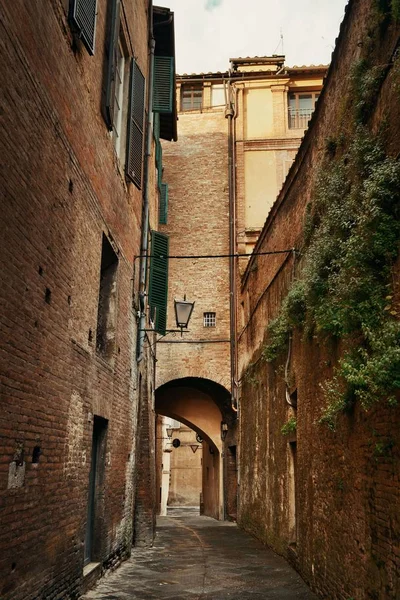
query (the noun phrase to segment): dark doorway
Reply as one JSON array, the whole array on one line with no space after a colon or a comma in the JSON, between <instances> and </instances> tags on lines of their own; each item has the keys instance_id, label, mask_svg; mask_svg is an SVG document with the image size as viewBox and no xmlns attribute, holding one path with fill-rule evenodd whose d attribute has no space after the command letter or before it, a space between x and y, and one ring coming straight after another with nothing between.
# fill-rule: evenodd
<instances>
[{"instance_id":1,"label":"dark doorway","mask_svg":"<svg viewBox=\"0 0 400 600\"><path fill-rule=\"evenodd\" d=\"M236 445L228 446L228 450L226 454L226 483L227 487L226 492L226 516L228 520L236 521L237 515L237 460Z\"/></svg>"},{"instance_id":2,"label":"dark doorway","mask_svg":"<svg viewBox=\"0 0 400 600\"><path fill-rule=\"evenodd\" d=\"M105 452L108 421L100 417L94 416L93 429L91 460L91 465L89 477L89 483L87 513L86 531L85 538L84 565L94 561L98 558L99 548L96 542L100 537L100 533L98 530L98 525L103 495L102 492L105 468Z\"/></svg>"}]
</instances>

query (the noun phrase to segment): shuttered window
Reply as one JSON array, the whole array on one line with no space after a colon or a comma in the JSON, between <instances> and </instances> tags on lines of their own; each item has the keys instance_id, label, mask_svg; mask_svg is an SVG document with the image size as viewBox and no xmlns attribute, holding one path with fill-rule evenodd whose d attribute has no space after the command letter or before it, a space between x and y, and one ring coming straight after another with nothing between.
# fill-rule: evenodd
<instances>
[{"instance_id":1,"label":"shuttered window","mask_svg":"<svg viewBox=\"0 0 400 600\"><path fill-rule=\"evenodd\" d=\"M95 41L96 16L97 0L72 0L70 16L72 24L88 51L90 55L94 55Z\"/></svg>"},{"instance_id":2,"label":"shuttered window","mask_svg":"<svg viewBox=\"0 0 400 600\"><path fill-rule=\"evenodd\" d=\"M168 208L168 183L161 183L161 187L159 207L159 224L167 224Z\"/></svg>"},{"instance_id":3,"label":"shuttered window","mask_svg":"<svg viewBox=\"0 0 400 600\"><path fill-rule=\"evenodd\" d=\"M135 60L132 60L130 85L130 95L129 118L128 127L126 165L126 175L140 190L142 182L143 137L144 112L145 94L145 80Z\"/></svg>"},{"instance_id":4,"label":"shuttered window","mask_svg":"<svg viewBox=\"0 0 400 600\"><path fill-rule=\"evenodd\" d=\"M159 137L160 135L160 117L159 113L154 113L154 117L153 130L155 142L155 160L158 173L157 182L159 190L161 194L162 170L162 148Z\"/></svg>"},{"instance_id":5,"label":"shuttered window","mask_svg":"<svg viewBox=\"0 0 400 600\"><path fill-rule=\"evenodd\" d=\"M149 299L150 307L156 311L155 324L155 330L162 335L166 334L167 314L168 282L168 264L169 236L156 231L152 231L152 238L150 268Z\"/></svg>"},{"instance_id":6,"label":"shuttered window","mask_svg":"<svg viewBox=\"0 0 400 600\"><path fill-rule=\"evenodd\" d=\"M153 97L153 111L160 113L172 113L173 107L173 96L174 74L174 61L173 57L156 56L154 60Z\"/></svg>"},{"instance_id":7,"label":"shuttered window","mask_svg":"<svg viewBox=\"0 0 400 600\"><path fill-rule=\"evenodd\" d=\"M156 163L158 176L157 179L158 188L161 194L162 176L162 147L160 141L158 141L156 148Z\"/></svg>"},{"instance_id":8,"label":"shuttered window","mask_svg":"<svg viewBox=\"0 0 400 600\"><path fill-rule=\"evenodd\" d=\"M161 171L162 169L162 148L161 144L159 140L157 140L156 145L156 154L155 152L156 159L156 163L157 169Z\"/></svg>"},{"instance_id":9,"label":"shuttered window","mask_svg":"<svg viewBox=\"0 0 400 600\"><path fill-rule=\"evenodd\" d=\"M154 115L153 124L153 132L155 141L158 142L160 137L160 117L159 113L155 113Z\"/></svg>"},{"instance_id":10,"label":"shuttered window","mask_svg":"<svg viewBox=\"0 0 400 600\"><path fill-rule=\"evenodd\" d=\"M118 49L120 22L120 0L113 0L112 4L111 19L109 25L108 43L106 47L106 52L108 56L106 93L105 104L106 122L109 130L112 131L114 123L114 115L116 79L118 76Z\"/></svg>"}]
</instances>

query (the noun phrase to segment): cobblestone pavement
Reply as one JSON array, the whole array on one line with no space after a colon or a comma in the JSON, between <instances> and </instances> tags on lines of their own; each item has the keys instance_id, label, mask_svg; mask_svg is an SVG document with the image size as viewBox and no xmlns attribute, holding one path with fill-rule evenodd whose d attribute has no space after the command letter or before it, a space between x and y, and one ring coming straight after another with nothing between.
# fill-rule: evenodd
<instances>
[{"instance_id":1,"label":"cobblestone pavement","mask_svg":"<svg viewBox=\"0 0 400 600\"><path fill-rule=\"evenodd\" d=\"M317 600L315 596L298 575L282 558L242 531L233 523L216 521L210 518L198 515L198 511L176 509L169 511L168 516L159 518L155 543L151 549L138 548L133 550L132 557L113 573L103 578L95 588L83 596L82 600L271 600Z\"/></svg>"}]
</instances>

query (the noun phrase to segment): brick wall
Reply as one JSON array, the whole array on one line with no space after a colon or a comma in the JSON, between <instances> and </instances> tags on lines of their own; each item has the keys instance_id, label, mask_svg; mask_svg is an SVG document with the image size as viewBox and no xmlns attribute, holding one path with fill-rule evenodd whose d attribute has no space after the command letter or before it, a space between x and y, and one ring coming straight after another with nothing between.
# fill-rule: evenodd
<instances>
[{"instance_id":1,"label":"brick wall","mask_svg":"<svg viewBox=\"0 0 400 600\"><path fill-rule=\"evenodd\" d=\"M2 2L1 39L1 71L5 91L2 102L2 196L1 229L2 303L0 352L2 365L0 426L1 434L0 492L1 519L0 544L0 594L3 600L76 598L81 588L93 424L96 416L108 420L105 449L101 454L104 470L97 496L94 560L112 566L129 553L132 535L133 487L137 401L137 372L135 360L136 323L131 309L133 258L140 251L141 191L126 182L101 113L104 49L106 25L106 0L98 0L95 55L91 58L79 40L74 40L67 22L66 2L59 0L31 4L17 0L12 3ZM102 240L104 232L118 257L114 350L111 357L104 358L95 351ZM123 4L134 53L144 74L147 70L147 1Z\"/></svg>"},{"instance_id":2,"label":"brick wall","mask_svg":"<svg viewBox=\"0 0 400 600\"><path fill-rule=\"evenodd\" d=\"M288 365L293 384L290 393L297 392L297 432L291 436L284 437L279 430L294 413L285 400L286 388L284 379L285 357L280 363L268 364L260 358L266 326L276 314L292 278L293 254L252 257L242 283L242 324L239 352L242 377L247 370L247 376L242 380L241 409L241 451L239 524L284 555L288 557L321 598L363 600L367 598L392 599L399 597L399 558L398 554L400 493L399 486L399 408L389 409L382 402L366 413L357 403L352 412L340 417L336 431L332 432L317 422L324 402L320 384L331 376L341 354L341 346L332 340L308 339L295 333ZM269 251L300 247L306 205L309 201L315 175L324 156L326 139L335 134L348 118L343 112L343 102L349 92L351 66L360 58L363 46L371 35L371 25L374 21L374 3L355 0L349 5L329 74L311 127L304 140L293 167L264 227L256 251ZM384 119L390 124L386 136L386 150L390 156L399 156L399 106L394 91L398 86L398 66L388 70L380 90L369 126L376 133ZM398 25L386 21L385 34L373 57L373 64L390 64L399 34ZM374 448L390 440L391 450L378 456Z\"/></svg>"},{"instance_id":3,"label":"brick wall","mask_svg":"<svg viewBox=\"0 0 400 600\"><path fill-rule=\"evenodd\" d=\"M170 235L170 255L217 255L229 253L229 224L227 124L222 107L203 112L179 113L179 142L163 147L164 167L163 180L169 183L169 201L168 224L159 228ZM182 298L186 293L187 299L196 302L189 326L190 333L185 333L182 339L169 336L157 346L157 387L171 380L190 376L208 378L230 389L229 336L229 259L225 258L214 259L170 260L169 273L168 328L176 329L173 305L173 298ZM203 312L216 312L216 328L203 327ZM212 343L198 343L204 340Z\"/></svg>"}]
</instances>

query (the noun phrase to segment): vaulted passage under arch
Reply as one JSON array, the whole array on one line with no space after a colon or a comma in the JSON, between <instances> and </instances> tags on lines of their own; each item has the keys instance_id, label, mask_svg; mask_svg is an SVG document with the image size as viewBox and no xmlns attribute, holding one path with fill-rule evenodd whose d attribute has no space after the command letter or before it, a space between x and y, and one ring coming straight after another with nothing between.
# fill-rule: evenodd
<instances>
[{"instance_id":1,"label":"vaulted passage under arch","mask_svg":"<svg viewBox=\"0 0 400 600\"><path fill-rule=\"evenodd\" d=\"M225 464L225 457L227 448L221 437L221 422L227 423L230 433L235 428L235 414L231 407L230 394L226 388L208 379L190 377L171 381L159 387L155 394L155 409L158 414L175 419L185 424L200 434L203 439L202 488L204 514L219 519L224 519L228 513L236 512L231 507L227 507L227 500L236 497L236 464L233 469ZM230 446L229 456L237 456Z\"/></svg>"}]
</instances>

